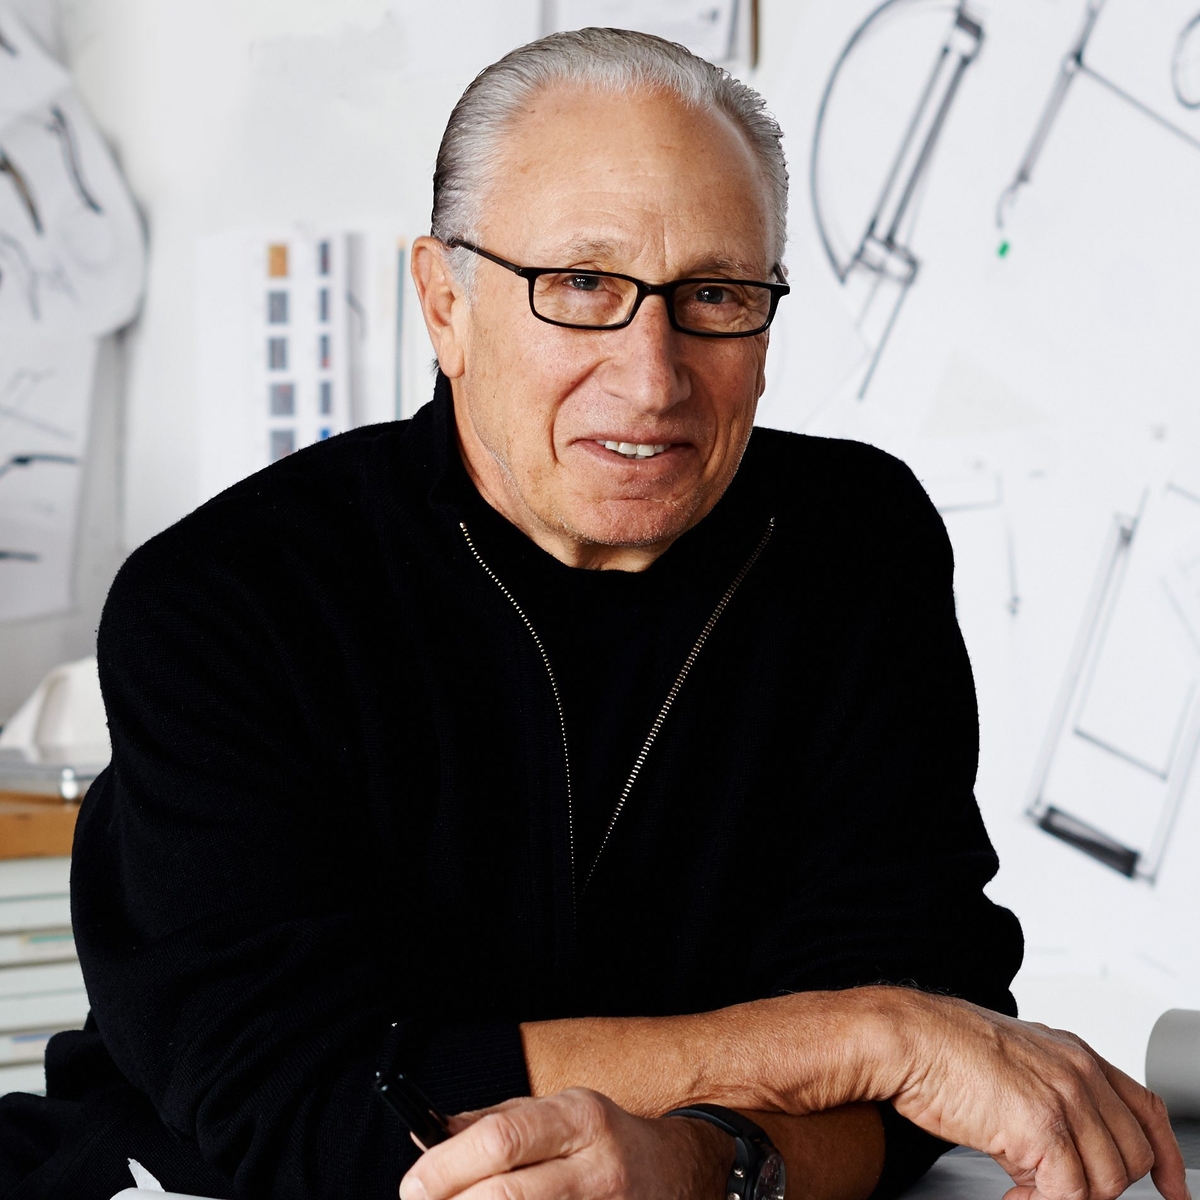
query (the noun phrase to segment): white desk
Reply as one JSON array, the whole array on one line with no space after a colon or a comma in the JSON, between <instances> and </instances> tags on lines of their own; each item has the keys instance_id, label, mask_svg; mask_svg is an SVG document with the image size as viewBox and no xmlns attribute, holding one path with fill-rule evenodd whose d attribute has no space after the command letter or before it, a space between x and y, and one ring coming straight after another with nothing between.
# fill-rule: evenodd
<instances>
[{"instance_id":1,"label":"white desk","mask_svg":"<svg viewBox=\"0 0 1200 1200\"><path fill-rule=\"evenodd\" d=\"M1012 1185L1011 1179L992 1159L980 1153L959 1151L943 1156L918 1183L905 1194L905 1200L999 1200ZM1123 1195L1130 1200L1159 1200L1159 1194L1147 1176L1127 1190ZM1187 1177L1193 1195L1200 1195L1200 1170L1188 1170Z\"/></svg>"},{"instance_id":2,"label":"white desk","mask_svg":"<svg viewBox=\"0 0 1200 1200\"><path fill-rule=\"evenodd\" d=\"M979 1153L958 1151L941 1158L921 1180L905 1194L905 1200L999 1200L1012 1184L1007 1174L988 1157ZM1131 1186L1124 1195L1129 1200L1158 1200L1158 1194L1148 1177ZM119 1193L113 1200L172 1200L176 1195L129 1189ZM1200 1195L1200 1168L1187 1171L1189 1185L1194 1195ZM179 1196L176 1200L202 1200L197 1198Z\"/></svg>"}]
</instances>

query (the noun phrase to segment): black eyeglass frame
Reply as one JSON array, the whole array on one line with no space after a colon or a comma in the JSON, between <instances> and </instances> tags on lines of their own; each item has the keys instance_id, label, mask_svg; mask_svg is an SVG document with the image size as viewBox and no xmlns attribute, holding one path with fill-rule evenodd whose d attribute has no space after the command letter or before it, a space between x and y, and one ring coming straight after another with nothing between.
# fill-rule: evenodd
<instances>
[{"instance_id":1,"label":"black eyeglass frame","mask_svg":"<svg viewBox=\"0 0 1200 1200\"><path fill-rule=\"evenodd\" d=\"M448 238L444 244L451 249L461 248L486 259L528 281L530 311L539 320L558 327L594 331L618 330L627 327L635 318L644 300L649 296L660 295L664 297L669 322L675 331L697 337L728 339L756 336L766 331L773 321L780 299L791 292L787 283L717 277L682 278L661 284L651 284L626 274L579 267L523 267L460 238ZM636 298L626 318L619 323L603 325L582 325L555 320L538 313L534 304L534 290L537 278L547 274L573 274L619 279L634 284L637 290ZM715 332L695 330L680 325L674 309L675 292L684 284L740 284L767 288L771 296L770 306L765 322L755 329L735 332ZM781 277L780 267L776 266L774 272Z\"/></svg>"}]
</instances>

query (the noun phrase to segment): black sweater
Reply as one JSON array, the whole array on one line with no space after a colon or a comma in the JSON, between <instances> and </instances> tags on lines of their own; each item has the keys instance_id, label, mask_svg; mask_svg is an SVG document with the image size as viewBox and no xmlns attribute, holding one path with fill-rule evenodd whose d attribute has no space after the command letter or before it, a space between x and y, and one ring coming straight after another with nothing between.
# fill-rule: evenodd
<instances>
[{"instance_id":1,"label":"black sweater","mask_svg":"<svg viewBox=\"0 0 1200 1200\"><path fill-rule=\"evenodd\" d=\"M114 761L86 796L77 831L72 882L75 929L94 1014L87 1031L55 1038L48 1061L49 1100L0 1103L0 1186L33 1171L15 1196L104 1200L127 1181L124 1156L138 1157L171 1190L267 1198L390 1197L415 1151L370 1090L375 1071L404 1065L447 1111L479 1107L528 1090L517 1022L575 1015L657 1015L698 1011L791 990L893 981L946 991L1006 1012L1022 946L1016 920L982 895L997 865L972 795L978 727L971 672L954 616L949 542L930 502L904 465L864 445L756 430L734 485L711 515L650 568L677 603L678 624L628 700L637 717L608 731L623 757L721 595L753 559L685 680L588 881L607 785L577 786L570 806L563 727L541 646L563 645L563 606L547 594L516 595L547 563L520 558L465 484L443 380L434 401L409 422L364 428L300 452L235 486L135 552L116 579L100 628L99 655ZM932 1157L889 1116L895 1158L910 1173Z\"/></svg>"}]
</instances>

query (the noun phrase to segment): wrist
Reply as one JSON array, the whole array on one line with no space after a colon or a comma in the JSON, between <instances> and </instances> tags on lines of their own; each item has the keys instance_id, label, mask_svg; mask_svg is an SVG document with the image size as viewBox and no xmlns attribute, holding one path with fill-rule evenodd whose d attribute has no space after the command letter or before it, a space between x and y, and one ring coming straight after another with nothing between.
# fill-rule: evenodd
<instances>
[{"instance_id":1,"label":"wrist","mask_svg":"<svg viewBox=\"0 0 1200 1200\"><path fill-rule=\"evenodd\" d=\"M660 1121L665 1128L674 1127L675 1136L681 1138L683 1159L690 1169L682 1176L688 1180L688 1185L683 1194L690 1200L724 1200L727 1182L735 1160L735 1142L731 1136L709 1122L689 1117L664 1118Z\"/></svg>"},{"instance_id":2,"label":"wrist","mask_svg":"<svg viewBox=\"0 0 1200 1200\"><path fill-rule=\"evenodd\" d=\"M911 1075L913 1033L922 994L898 987L872 986L825 992L803 992L737 1005L688 1019L697 1023L693 1044L706 1046L694 1100L706 1100L739 1109L804 1115L859 1101L886 1099L896 1094Z\"/></svg>"}]
</instances>

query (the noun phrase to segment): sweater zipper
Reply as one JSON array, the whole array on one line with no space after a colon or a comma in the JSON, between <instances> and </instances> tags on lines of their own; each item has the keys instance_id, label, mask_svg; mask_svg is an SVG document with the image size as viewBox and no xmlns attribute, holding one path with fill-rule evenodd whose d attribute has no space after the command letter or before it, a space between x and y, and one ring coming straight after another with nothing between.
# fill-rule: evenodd
<instances>
[{"instance_id":1,"label":"sweater zipper","mask_svg":"<svg viewBox=\"0 0 1200 1200\"><path fill-rule=\"evenodd\" d=\"M578 892L579 897L587 889L650 751L686 679L717 622L771 538L776 518L771 517L759 542L720 598L686 657L637 755L587 876ZM478 551L464 522L460 522L460 527L472 556L509 602L532 637L548 676L556 708L563 751L566 792L573 921L577 902L573 801L566 723L560 690L543 641L516 598Z\"/></svg>"}]
</instances>

